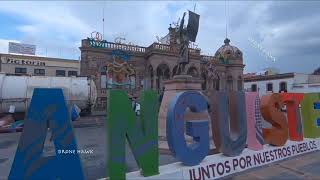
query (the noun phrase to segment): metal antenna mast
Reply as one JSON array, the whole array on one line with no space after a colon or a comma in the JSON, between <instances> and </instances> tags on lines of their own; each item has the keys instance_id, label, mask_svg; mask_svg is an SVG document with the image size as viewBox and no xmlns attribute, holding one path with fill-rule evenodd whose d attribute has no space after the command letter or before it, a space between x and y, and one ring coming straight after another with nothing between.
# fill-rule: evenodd
<instances>
[{"instance_id":1,"label":"metal antenna mast","mask_svg":"<svg viewBox=\"0 0 320 180\"><path fill-rule=\"evenodd\" d=\"M103 1L103 6L102 19L103 30L102 35L102 40L104 40L104 33L105 35L104 26L104 16L105 18L104 13L105 5L105 1Z\"/></svg>"},{"instance_id":2,"label":"metal antenna mast","mask_svg":"<svg viewBox=\"0 0 320 180\"><path fill-rule=\"evenodd\" d=\"M226 31L225 33L226 35L226 39L228 35L228 25L227 27L228 22L227 9L227 0L225 0L225 13L226 25L225 23L226 27Z\"/></svg>"}]
</instances>

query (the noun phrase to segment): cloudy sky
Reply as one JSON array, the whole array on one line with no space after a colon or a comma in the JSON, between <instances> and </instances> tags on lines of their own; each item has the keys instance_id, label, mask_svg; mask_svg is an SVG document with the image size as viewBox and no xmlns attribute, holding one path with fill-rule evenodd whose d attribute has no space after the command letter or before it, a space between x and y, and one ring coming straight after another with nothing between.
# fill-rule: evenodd
<instances>
[{"instance_id":1,"label":"cloudy sky","mask_svg":"<svg viewBox=\"0 0 320 180\"><path fill-rule=\"evenodd\" d=\"M178 20L187 9L193 10L194 4L196 4L196 12L200 14L200 27L197 39L198 47L202 49L202 54L211 55L222 45L225 38L226 22L228 29L228 36L231 40L231 45L235 45L243 51L246 72L255 72L260 71L267 67L276 67L282 72L294 72L309 73L320 66L320 2L312 1L282 1L278 2L270 1L234 1L230 2L220 1L209 2L205 1L154 1L150 2L138 1L94 1L88 2L64 1L34 2L30 1L10 2L0 1L0 52L8 52L8 41L37 44L37 55L78 59L80 55L79 46L82 39L89 37L91 32L96 31L102 32L102 27L103 8L105 16L105 28L104 35L106 40L111 41L120 36L126 38L126 42L144 46L148 46L156 40L156 36L161 37L167 35L169 24ZM274 63L270 57L276 58Z\"/></svg>"}]
</instances>

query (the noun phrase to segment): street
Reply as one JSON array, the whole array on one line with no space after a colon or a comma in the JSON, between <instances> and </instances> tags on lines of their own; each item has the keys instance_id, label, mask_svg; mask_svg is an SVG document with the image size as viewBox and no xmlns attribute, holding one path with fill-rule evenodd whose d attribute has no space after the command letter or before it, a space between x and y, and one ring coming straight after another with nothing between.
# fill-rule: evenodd
<instances>
[{"instance_id":1,"label":"street","mask_svg":"<svg viewBox=\"0 0 320 180\"><path fill-rule=\"evenodd\" d=\"M74 130L76 138L78 145L78 149L85 150L93 150L93 153L84 154L80 154L81 159L84 172L86 179L90 180L107 177L106 170L107 165L106 162L106 136L103 117L94 117L94 120L90 121L89 117L88 117L74 123ZM0 179L7 179L10 172L11 166L13 162L16 149L18 145L21 133L2 133L0 136ZM137 165L131 152L130 148L127 145L126 150L126 156L127 172L138 170ZM51 136L48 132L43 152L44 156L54 155L54 147L53 142L49 142ZM160 155L160 165L167 164L172 162L176 162L175 158L169 155Z\"/></svg>"},{"instance_id":2,"label":"street","mask_svg":"<svg viewBox=\"0 0 320 180\"><path fill-rule=\"evenodd\" d=\"M104 118L102 116L98 117L89 117L83 118L80 121L74 122L74 130L79 149L89 151L94 151L91 153L84 153L80 155L85 176L89 180L97 179L107 177L106 170L107 165L106 162L106 138ZM313 179L320 179L320 151L316 152L310 153L292 158L290 159L274 163L273 164L253 169L226 177L223 179L306 179L304 178ZM7 179L9 174L21 133L2 133L0 136L0 179ZM126 150L126 156L127 172L139 170L129 147L127 145ZM44 148L43 155L45 156L54 155L54 147L53 143L49 141L50 137L50 133L48 133ZM167 164L178 161L170 155L160 154L160 165Z\"/></svg>"}]
</instances>

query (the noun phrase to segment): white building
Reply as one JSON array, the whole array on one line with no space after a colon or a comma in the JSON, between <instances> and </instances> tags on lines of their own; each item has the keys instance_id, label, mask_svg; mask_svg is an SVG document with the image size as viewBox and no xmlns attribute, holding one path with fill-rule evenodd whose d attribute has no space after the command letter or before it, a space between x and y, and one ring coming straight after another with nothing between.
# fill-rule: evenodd
<instances>
[{"instance_id":1,"label":"white building","mask_svg":"<svg viewBox=\"0 0 320 180\"><path fill-rule=\"evenodd\" d=\"M291 92L304 93L319 92L320 94L320 75L315 75L296 73L287 73L283 74L263 75L253 75L245 77L244 78L244 87L245 91L249 91L254 92L258 91L260 96L267 94L269 92L275 93L284 92Z\"/></svg>"}]
</instances>

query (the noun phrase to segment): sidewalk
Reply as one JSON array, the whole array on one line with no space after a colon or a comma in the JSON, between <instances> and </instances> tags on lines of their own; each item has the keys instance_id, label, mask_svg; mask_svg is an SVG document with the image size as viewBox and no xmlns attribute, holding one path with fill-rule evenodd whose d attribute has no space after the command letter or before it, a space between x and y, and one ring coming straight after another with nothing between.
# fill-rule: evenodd
<instances>
[{"instance_id":1,"label":"sidewalk","mask_svg":"<svg viewBox=\"0 0 320 180\"><path fill-rule=\"evenodd\" d=\"M268 165L256 168L240 173L234 174L230 176L223 178L229 180L246 179L320 179L320 151L315 151L317 152L313 152L298 156L282 161L278 162Z\"/></svg>"},{"instance_id":2,"label":"sidewalk","mask_svg":"<svg viewBox=\"0 0 320 180\"><path fill-rule=\"evenodd\" d=\"M80 119L76 121L73 121L72 123L74 128L78 128L91 127L100 127L104 126L105 121L106 117L105 115L103 116L98 115L96 116L86 116L80 117Z\"/></svg>"}]
</instances>

